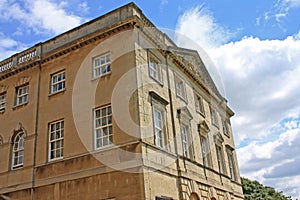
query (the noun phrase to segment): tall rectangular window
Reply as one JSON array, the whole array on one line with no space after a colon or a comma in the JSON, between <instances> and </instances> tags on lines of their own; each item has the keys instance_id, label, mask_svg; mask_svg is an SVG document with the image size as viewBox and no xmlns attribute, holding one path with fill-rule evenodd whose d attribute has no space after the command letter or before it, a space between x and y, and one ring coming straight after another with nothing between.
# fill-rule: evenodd
<instances>
[{"instance_id":1,"label":"tall rectangular window","mask_svg":"<svg viewBox=\"0 0 300 200\"><path fill-rule=\"evenodd\" d=\"M94 119L95 139L95 147L96 149L109 145L113 143L113 139L112 120L112 110L110 104L109 106L105 106L94 110Z\"/></svg>"},{"instance_id":2,"label":"tall rectangular window","mask_svg":"<svg viewBox=\"0 0 300 200\"><path fill-rule=\"evenodd\" d=\"M208 139L205 137L201 136L200 138L201 146L202 153L203 163L204 166L209 167L211 166L211 161L208 143Z\"/></svg>"},{"instance_id":3,"label":"tall rectangular window","mask_svg":"<svg viewBox=\"0 0 300 200\"><path fill-rule=\"evenodd\" d=\"M218 163L219 168L219 172L223 174L226 174L225 167L224 157L223 155L222 148L220 146L216 145L216 151Z\"/></svg>"},{"instance_id":4,"label":"tall rectangular window","mask_svg":"<svg viewBox=\"0 0 300 200\"><path fill-rule=\"evenodd\" d=\"M54 122L50 124L49 125L49 160L53 160L58 159L63 157L64 145L64 121L62 120L60 121Z\"/></svg>"},{"instance_id":5,"label":"tall rectangular window","mask_svg":"<svg viewBox=\"0 0 300 200\"><path fill-rule=\"evenodd\" d=\"M153 111L154 124L155 138L155 145L159 147L163 148L165 147L164 136L165 138L164 129L164 118L163 111L156 108L154 108Z\"/></svg>"},{"instance_id":6,"label":"tall rectangular window","mask_svg":"<svg viewBox=\"0 0 300 200\"><path fill-rule=\"evenodd\" d=\"M232 180L237 180L236 174L235 161L234 163L233 151L232 151L228 149L227 152L228 159L229 165L230 175Z\"/></svg>"},{"instance_id":7,"label":"tall rectangular window","mask_svg":"<svg viewBox=\"0 0 300 200\"><path fill-rule=\"evenodd\" d=\"M108 53L97 57L93 59L93 78L96 78L102 76L102 75L110 73L111 69L110 68L110 54Z\"/></svg>"},{"instance_id":8,"label":"tall rectangular window","mask_svg":"<svg viewBox=\"0 0 300 200\"><path fill-rule=\"evenodd\" d=\"M175 83L176 95L181 98L185 100L186 100L186 93L184 81L180 78L176 76L175 79Z\"/></svg>"},{"instance_id":9,"label":"tall rectangular window","mask_svg":"<svg viewBox=\"0 0 300 200\"><path fill-rule=\"evenodd\" d=\"M183 150L183 154L185 157L192 158L193 156L193 149L191 140L191 136L190 127L188 125L182 124L181 123L180 127L182 143Z\"/></svg>"},{"instance_id":10,"label":"tall rectangular window","mask_svg":"<svg viewBox=\"0 0 300 200\"><path fill-rule=\"evenodd\" d=\"M65 83L66 79L65 75L65 71L61 72L59 72L55 74L51 75L51 94L54 93L61 91L65 89Z\"/></svg>"},{"instance_id":11,"label":"tall rectangular window","mask_svg":"<svg viewBox=\"0 0 300 200\"><path fill-rule=\"evenodd\" d=\"M204 108L203 101L202 97L196 94L194 94L195 105L196 111L202 114L203 116L204 114Z\"/></svg>"},{"instance_id":12,"label":"tall rectangular window","mask_svg":"<svg viewBox=\"0 0 300 200\"><path fill-rule=\"evenodd\" d=\"M158 61L152 57L150 57L149 62L149 73L150 77L151 77L157 81L161 83L162 81L161 66L160 66Z\"/></svg>"},{"instance_id":13,"label":"tall rectangular window","mask_svg":"<svg viewBox=\"0 0 300 200\"><path fill-rule=\"evenodd\" d=\"M0 111L1 111L5 110L6 104L6 93L1 93L0 96Z\"/></svg>"},{"instance_id":14,"label":"tall rectangular window","mask_svg":"<svg viewBox=\"0 0 300 200\"><path fill-rule=\"evenodd\" d=\"M19 105L24 104L28 102L28 97L29 87L28 85L24 85L24 86L17 87L16 90L16 105Z\"/></svg>"}]
</instances>

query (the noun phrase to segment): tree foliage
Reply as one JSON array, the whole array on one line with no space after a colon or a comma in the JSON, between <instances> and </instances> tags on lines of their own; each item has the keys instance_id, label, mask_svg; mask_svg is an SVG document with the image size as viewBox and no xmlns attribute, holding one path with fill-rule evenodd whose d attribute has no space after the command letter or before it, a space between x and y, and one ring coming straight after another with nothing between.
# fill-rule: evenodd
<instances>
[{"instance_id":1,"label":"tree foliage","mask_svg":"<svg viewBox=\"0 0 300 200\"><path fill-rule=\"evenodd\" d=\"M286 196L281 192L276 191L274 188L267 186L262 185L262 184L255 180L256 181L252 181L246 178L242 178L242 183L243 191L245 196L245 200L291 200L293 199L289 196Z\"/></svg>"}]
</instances>

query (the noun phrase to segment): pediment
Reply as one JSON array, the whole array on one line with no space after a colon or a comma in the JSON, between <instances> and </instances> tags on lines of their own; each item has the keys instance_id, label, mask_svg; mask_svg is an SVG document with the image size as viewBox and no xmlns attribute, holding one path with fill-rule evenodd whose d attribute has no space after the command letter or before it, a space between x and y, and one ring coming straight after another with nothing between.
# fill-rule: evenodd
<instances>
[{"instance_id":1,"label":"pediment","mask_svg":"<svg viewBox=\"0 0 300 200\"><path fill-rule=\"evenodd\" d=\"M218 132L214 134L214 140L215 144L220 145L222 145L223 141L224 143L224 138L222 136L220 132Z\"/></svg>"},{"instance_id":2,"label":"pediment","mask_svg":"<svg viewBox=\"0 0 300 200\"><path fill-rule=\"evenodd\" d=\"M202 122L198 124L198 130L200 133L201 134L207 134L210 130L210 129L206 121L204 119Z\"/></svg>"},{"instance_id":3,"label":"pediment","mask_svg":"<svg viewBox=\"0 0 300 200\"><path fill-rule=\"evenodd\" d=\"M167 48L173 53L178 56L185 66L183 67L186 68L191 73L194 78L198 79L202 83L207 86L209 90L213 91L215 94L221 98L223 98L219 91L218 90L206 67L203 62L199 54L196 50L193 50L182 48L170 46Z\"/></svg>"},{"instance_id":4,"label":"pediment","mask_svg":"<svg viewBox=\"0 0 300 200\"><path fill-rule=\"evenodd\" d=\"M154 99L162 104L166 106L167 105L169 104L167 100L166 100L155 92L156 91L150 91L149 94L150 99L151 97L150 101L151 103L153 99Z\"/></svg>"},{"instance_id":5,"label":"pediment","mask_svg":"<svg viewBox=\"0 0 300 200\"><path fill-rule=\"evenodd\" d=\"M184 118L190 120L194 119L193 118L192 114L191 113L187 107L185 107L187 106L183 107L177 110L178 116L179 114L180 118Z\"/></svg>"}]
</instances>

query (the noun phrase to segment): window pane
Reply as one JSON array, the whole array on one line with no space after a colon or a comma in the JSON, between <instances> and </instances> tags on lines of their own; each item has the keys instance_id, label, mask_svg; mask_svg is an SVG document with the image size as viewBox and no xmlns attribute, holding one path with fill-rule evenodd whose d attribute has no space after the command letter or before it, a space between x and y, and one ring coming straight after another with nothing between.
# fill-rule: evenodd
<instances>
[{"instance_id":1,"label":"window pane","mask_svg":"<svg viewBox=\"0 0 300 200\"><path fill-rule=\"evenodd\" d=\"M51 93L60 91L64 89L65 87L65 72L60 72L51 76Z\"/></svg>"},{"instance_id":2,"label":"window pane","mask_svg":"<svg viewBox=\"0 0 300 200\"><path fill-rule=\"evenodd\" d=\"M93 69L94 73L93 76L96 77L100 77L100 76L109 72L110 72L110 55L108 54L104 55L98 57L94 59L94 64Z\"/></svg>"},{"instance_id":3,"label":"window pane","mask_svg":"<svg viewBox=\"0 0 300 200\"><path fill-rule=\"evenodd\" d=\"M63 153L62 152L64 145L64 121L60 121L52 123L48 126L50 127L49 130L50 131L49 136L49 144L50 142L49 149L49 157L50 159L54 159L63 157Z\"/></svg>"},{"instance_id":4,"label":"window pane","mask_svg":"<svg viewBox=\"0 0 300 200\"><path fill-rule=\"evenodd\" d=\"M112 143L113 136L112 127L112 123L111 106L107 106L105 107L100 108L96 110L95 111L95 117L94 121L95 125L95 136L96 140L95 147L98 148L108 145Z\"/></svg>"},{"instance_id":5,"label":"window pane","mask_svg":"<svg viewBox=\"0 0 300 200\"><path fill-rule=\"evenodd\" d=\"M20 134L16 135L14 140L13 147L13 152L12 157L13 155L12 162L13 162L12 165L13 168L16 167L22 166L23 162L24 150L24 133L18 133Z\"/></svg>"}]
</instances>

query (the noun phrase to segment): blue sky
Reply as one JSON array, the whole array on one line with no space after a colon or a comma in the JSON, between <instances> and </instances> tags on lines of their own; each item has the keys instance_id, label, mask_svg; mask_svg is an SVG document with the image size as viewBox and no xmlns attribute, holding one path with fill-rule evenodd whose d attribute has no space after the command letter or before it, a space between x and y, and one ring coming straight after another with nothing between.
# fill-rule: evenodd
<instances>
[{"instance_id":1,"label":"blue sky","mask_svg":"<svg viewBox=\"0 0 300 200\"><path fill-rule=\"evenodd\" d=\"M222 93L228 99L229 104L236 114L232 119L232 121L240 168L242 176L258 180L296 198L300 198L300 89L300 0L246 0L242 1L230 0L156 0L134 0L147 17L159 28L165 28L179 33L190 39L197 46L192 46L201 52L205 51L209 56L213 64L206 59L207 66ZM127 3L131 1L113 0L109 1L105 0L96 1L88 0L37 0L33 1L25 0L0 0L0 60L10 56L41 41L44 41ZM177 38L177 43L184 47L190 48L191 46L183 40Z\"/></svg>"}]
</instances>

